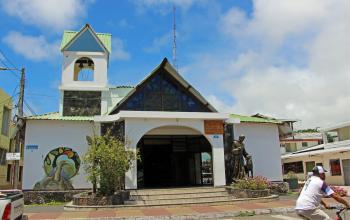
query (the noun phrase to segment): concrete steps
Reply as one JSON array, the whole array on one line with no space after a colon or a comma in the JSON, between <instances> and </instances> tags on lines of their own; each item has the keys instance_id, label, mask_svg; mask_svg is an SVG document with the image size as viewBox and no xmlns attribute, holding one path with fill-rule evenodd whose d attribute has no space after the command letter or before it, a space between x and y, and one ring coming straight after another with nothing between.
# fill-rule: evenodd
<instances>
[{"instance_id":1,"label":"concrete steps","mask_svg":"<svg viewBox=\"0 0 350 220\"><path fill-rule=\"evenodd\" d=\"M228 194L224 187L193 187L191 188L181 188L159 189L130 190L130 200L125 202L125 205L144 206L156 206L186 204L196 204L219 203L226 203L231 201L235 198Z\"/></svg>"}]
</instances>

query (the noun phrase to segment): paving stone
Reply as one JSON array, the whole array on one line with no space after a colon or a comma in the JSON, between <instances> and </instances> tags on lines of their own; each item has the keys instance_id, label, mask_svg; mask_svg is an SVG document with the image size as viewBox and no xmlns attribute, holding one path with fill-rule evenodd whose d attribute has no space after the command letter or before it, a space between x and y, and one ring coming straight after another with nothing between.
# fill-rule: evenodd
<instances>
[{"instance_id":1,"label":"paving stone","mask_svg":"<svg viewBox=\"0 0 350 220\"><path fill-rule=\"evenodd\" d=\"M167 210L164 208L155 208L151 209L146 209L141 211L147 216L168 216L172 214Z\"/></svg>"}]
</instances>

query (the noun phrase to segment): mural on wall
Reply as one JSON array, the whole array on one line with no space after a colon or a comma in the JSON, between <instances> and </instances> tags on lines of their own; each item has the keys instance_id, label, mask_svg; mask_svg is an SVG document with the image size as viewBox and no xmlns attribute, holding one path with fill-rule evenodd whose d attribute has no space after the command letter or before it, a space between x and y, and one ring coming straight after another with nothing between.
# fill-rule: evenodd
<instances>
[{"instance_id":1,"label":"mural on wall","mask_svg":"<svg viewBox=\"0 0 350 220\"><path fill-rule=\"evenodd\" d=\"M81 162L78 153L74 151L70 148L64 147L60 147L50 151L46 156L44 160L43 168L46 176L40 181L34 185L34 190L67 190L74 189L71 183L70 179L74 177L78 173L80 166Z\"/></svg>"}]
</instances>

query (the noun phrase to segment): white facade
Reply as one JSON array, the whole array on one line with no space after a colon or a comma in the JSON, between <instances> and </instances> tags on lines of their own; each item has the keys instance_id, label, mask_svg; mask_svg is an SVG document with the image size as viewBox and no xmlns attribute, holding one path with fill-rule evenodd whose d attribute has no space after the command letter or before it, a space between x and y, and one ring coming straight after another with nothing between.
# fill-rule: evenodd
<instances>
[{"instance_id":1,"label":"white facade","mask_svg":"<svg viewBox=\"0 0 350 220\"><path fill-rule=\"evenodd\" d=\"M159 129L159 132L162 127L168 128L171 127L183 127L196 131L201 134L204 135L212 146L213 164L213 170L214 186L222 186L226 184L225 175L224 147L223 144L223 134L213 135L205 135L204 130L204 120L188 119L175 119L177 118L169 119L138 119L132 118L125 120L125 132L127 143L127 149L134 151L136 151L137 144L142 137L146 134L153 131L152 135L155 134L154 129ZM127 189L137 189L137 168L135 164L126 174L125 184Z\"/></svg>"},{"instance_id":2,"label":"white facade","mask_svg":"<svg viewBox=\"0 0 350 220\"><path fill-rule=\"evenodd\" d=\"M62 77L61 86L60 88L64 90L83 90L92 91L93 89L100 90L107 89L107 76L108 58L108 54L101 52L83 52L67 51L63 51ZM88 57L93 61L94 65L94 70L93 81L80 81L74 80L74 70L75 64L78 59L84 57Z\"/></svg>"},{"instance_id":3,"label":"white facade","mask_svg":"<svg viewBox=\"0 0 350 220\"><path fill-rule=\"evenodd\" d=\"M238 139L239 135L244 134L246 137L245 142L246 149L249 154L252 155L253 163L253 167L254 175L260 175L266 177L270 180L274 181L278 181L282 180L282 169L280 155L280 151L278 129L277 124L263 123L242 123L234 125L234 133L235 139Z\"/></svg>"},{"instance_id":4,"label":"white facade","mask_svg":"<svg viewBox=\"0 0 350 220\"><path fill-rule=\"evenodd\" d=\"M95 116L95 121L102 122L124 120L125 122L125 137L127 145L126 148L135 152L136 152L138 142L145 134L160 135L169 134L176 135L183 134L181 135L197 134L204 135L211 145L212 146L213 166L213 172L214 186L222 186L226 184L225 175L225 165L223 134L215 134L211 135L205 134L204 120L222 120L223 122L229 119L229 115L222 113L185 112L176 112L136 111L122 111L115 115L103 116ZM137 166L135 163L130 170L126 174L125 185L127 189L137 189ZM239 123L239 120L230 120L238 123Z\"/></svg>"},{"instance_id":5,"label":"white facade","mask_svg":"<svg viewBox=\"0 0 350 220\"><path fill-rule=\"evenodd\" d=\"M43 168L44 159L49 152L54 149L60 147L68 147L77 152L81 160L86 151L88 146L86 140L86 136L92 136L94 128L97 132L99 128L94 126L92 122L82 121L67 121L45 120L28 120L26 124L26 132L24 158L25 164L23 174L23 184L22 188L26 190L31 190L37 182L42 181L45 176ZM90 188L91 184L86 179L82 165L81 164L78 174L73 178L71 179L73 187L84 188ZM37 146L37 149L28 149L28 146Z\"/></svg>"}]
</instances>

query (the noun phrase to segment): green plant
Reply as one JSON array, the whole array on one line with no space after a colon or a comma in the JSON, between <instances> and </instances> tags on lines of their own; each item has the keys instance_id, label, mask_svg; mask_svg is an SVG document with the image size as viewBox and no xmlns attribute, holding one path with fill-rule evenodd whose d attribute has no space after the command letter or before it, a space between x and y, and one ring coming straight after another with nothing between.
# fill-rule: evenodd
<instances>
[{"instance_id":1,"label":"green plant","mask_svg":"<svg viewBox=\"0 0 350 220\"><path fill-rule=\"evenodd\" d=\"M244 217L255 216L256 212L255 214L255 211L240 211L238 215L238 217Z\"/></svg>"},{"instance_id":2,"label":"green plant","mask_svg":"<svg viewBox=\"0 0 350 220\"><path fill-rule=\"evenodd\" d=\"M257 176L255 177L250 177L238 180L233 185L234 188L240 189L259 190L264 190L269 188L270 183L267 179L267 178L261 176Z\"/></svg>"},{"instance_id":3,"label":"green plant","mask_svg":"<svg viewBox=\"0 0 350 220\"><path fill-rule=\"evenodd\" d=\"M295 172L291 171L289 171L285 176L284 174L284 179L298 179L298 178Z\"/></svg>"},{"instance_id":4,"label":"green plant","mask_svg":"<svg viewBox=\"0 0 350 220\"><path fill-rule=\"evenodd\" d=\"M124 189L124 178L125 172L129 170L132 165L133 161L139 159L139 154L132 151L125 150L125 142L107 132L107 134L102 136L87 136L87 141L89 145L89 148L83 159L84 168L88 176L88 180L93 184L93 193L97 193L102 196L109 195L113 195L116 190ZM99 190L96 189L99 184Z\"/></svg>"}]
</instances>

